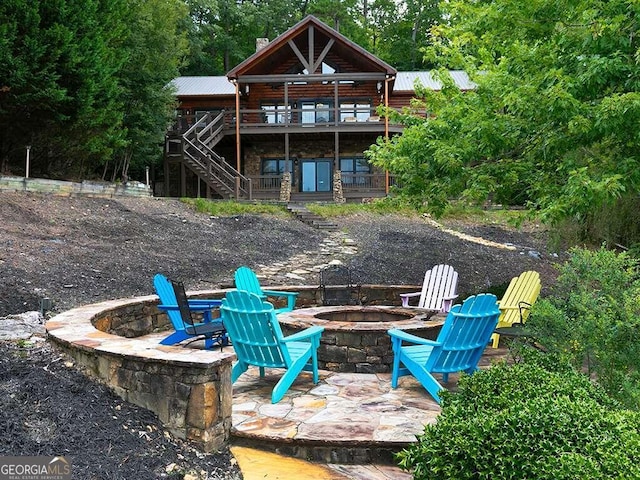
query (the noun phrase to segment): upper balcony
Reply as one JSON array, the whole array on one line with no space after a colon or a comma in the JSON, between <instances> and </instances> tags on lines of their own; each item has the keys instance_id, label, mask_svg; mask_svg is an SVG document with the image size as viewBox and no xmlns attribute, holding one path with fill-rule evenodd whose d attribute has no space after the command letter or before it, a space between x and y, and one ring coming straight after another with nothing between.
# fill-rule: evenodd
<instances>
[{"instance_id":1,"label":"upper balcony","mask_svg":"<svg viewBox=\"0 0 640 480\"><path fill-rule=\"evenodd\" d=\"M287 109L283 106L264 106L259 109L240 109L240 120L239 127L240 135L251 134L305 133L364 133L382 135L387 131L391 133L402 132L403 126L396 124L386 124L385 118L378 116L370 106L344 108L316 105L311 107L295 104ZM191 114L187 115L179 113L174 124L170 129L170 133L177 134L183 133L199 119L206 111L198 111L195 115ZM224 133L233 136L236 132L236 122L237 116L235 110L224 110Z\"/></svg>"}]
</instances>

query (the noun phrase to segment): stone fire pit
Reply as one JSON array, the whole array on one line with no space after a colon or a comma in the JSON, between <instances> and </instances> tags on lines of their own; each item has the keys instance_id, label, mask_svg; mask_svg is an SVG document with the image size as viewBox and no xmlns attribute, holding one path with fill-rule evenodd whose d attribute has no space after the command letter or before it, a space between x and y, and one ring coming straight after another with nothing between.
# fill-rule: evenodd
<instances>
[{"instance_id":1,"label":"stone fire pit","mask_svg":"<svg viewBox=\"0 0 640 480\"><path fill-rule=\"evenodd\" d=\"M319 367L330 371L364 373L385 373L391 371L393 356L390 339L386 332L392 328L398 328L423 338L436 339L444 320L444 315L424 310L391 306L325 306L299 309L277 315L285 336L294 333L313 325L321 326L325 329L321 338L321 344L318 351Z\"/></svg>"}]
</instances>

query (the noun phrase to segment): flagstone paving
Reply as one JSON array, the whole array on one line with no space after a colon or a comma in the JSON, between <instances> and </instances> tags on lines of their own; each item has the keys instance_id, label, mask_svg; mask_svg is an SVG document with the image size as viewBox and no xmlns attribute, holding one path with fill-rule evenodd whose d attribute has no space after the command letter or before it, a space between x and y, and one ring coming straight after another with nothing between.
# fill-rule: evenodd
<instances>
[{"instance_id":1,"label":"flagstone paving","mask_svg":"<svg viewBox=\"0 0 640 480\"><path fill-rule=\"evenodd\" d=\"M348 259L358 253L358 248L354 240L348 237L344 232L338 231L328 233L317 249L303 252L295 255L282 262L278 262L267 265L259 265L256 273L260 279L271 285L279 285L294 282L313 284L319 282L319 272L328 265L348 263Z\"/></svg>"},{"instance_id":2,"label":"flagstone paving","mask_svg":"<svg viewBox=\"0 0 640 480\"><path fill-rule=\"evenodd\" d=\"M400 470L390 465L392 453L415 441L426 425L436 422L440 407L413 377L401 377L398 389L391 389L390 374L361 374L321 371L318 385L313 384L311 374L305 372L299 376L283 399L277 404L270 404L271 390L280 377L282 371L267 369L265 377L261 379L257 368L251 368L233 385L232 443L276 451L281 454L303 457L328 465L346 478L380 480L390 478L406 478ZM480 368L485 368L506 354L506 350L488 348L480 363ZM451 375L447 388L456 389L457 375Z\"/></svg>"}]
</instances>

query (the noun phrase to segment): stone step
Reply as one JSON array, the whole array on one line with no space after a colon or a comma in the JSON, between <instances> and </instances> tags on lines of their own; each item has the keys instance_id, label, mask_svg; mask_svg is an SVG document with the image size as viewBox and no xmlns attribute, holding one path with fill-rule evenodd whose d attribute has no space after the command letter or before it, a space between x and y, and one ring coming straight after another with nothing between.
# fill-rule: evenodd
<instances>
[{"instance_id":1,"label":"stone step","mask_svg":"<svg viewBox=\"0 0 640 480\"><path fill-rule=\"evenodd\" d=\"M289 211L301 221L316 228L326 230L337 230L338 225L320 216L309 211L304 205L300 204L291 203L287 205L287 210Z\"/></svg>"}]
</instances>

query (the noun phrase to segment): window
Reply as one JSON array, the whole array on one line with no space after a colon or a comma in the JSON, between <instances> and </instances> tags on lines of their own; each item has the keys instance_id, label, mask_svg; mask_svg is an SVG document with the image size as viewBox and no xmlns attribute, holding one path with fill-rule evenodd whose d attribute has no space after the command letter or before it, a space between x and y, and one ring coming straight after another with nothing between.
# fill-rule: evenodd
<instances>
[{"instance_id":1,"label":"window","mask_svg":"<svg viewBox=\"0 0 640 480\"><path fill-rule=\"evenodd\" d=\"M300 80L297 80L291 83L297 85L305 85L309 83L305 80L304 81L304 76L309 74L308 69L304 67L300 64L297 64L287 70L286 74L296 74L300 76ZM338 67L322 62L320 72L312 72L315 73L320 73L324 75L331 75L339 72ZM350 80L342 80L338 83L343 84L353 84L354 82ZM321 82L324 84L329 84L333 82L330 80L325 80Z\"/></svg>"},{"instance_id":2,"label":"window","mask_svg":"<svg viewBox=\"0 0 640 480\"><path fill-rule=\"evenodd\" d=\"M350 102L348 103L340 103L340 121L353 121L354 118L358 121L366 121L370 118L371 114L371 103L367 101L359 101L355 103Z\"/></svg>"},{"instance_id":3,"label":"window","mask_svg":"<svg viewBox=\"0 0 640 480\"><path fill-rule=\"evenodd\" d=\"M340 169L342 173L342 182L346 185L365 185L369 181L367 176L371 170L369 163L364 157L355 157L351 158L340 158Z\"/></svg>"},{"instance_id":4,"label":"window","mask_svg":"<svg viewBox=\"0 0 640 480\"><path fill-rule=\"evenodd\" d=\"M301 123L306 124L321 123L325 123L333 121L333 111L331 102L320 99L318 100L305 100L300 102L301 114Z\"/></svg>"},{"instance_id":5,"label":"window","mask_svg":"<svg viewBox=\"0 0 640 480\"><path fill-rule=\"evenodd\" d=\"M292 160L276 159L262 159L261 170L261 175L280 175L286 172L292 172Z\"/></svg>"},{"instance_id":6,"label":"window","mask_svg":"<svg viewBox=\"0 0 640 480\"><path fill-rule=\"evenodd\" d=\"M276 124L289 123L291 116L290 107L281 103L277 102L265 102L260 106L263 111L263 122L271 124Z\"/></svg>"}]
</instances>

